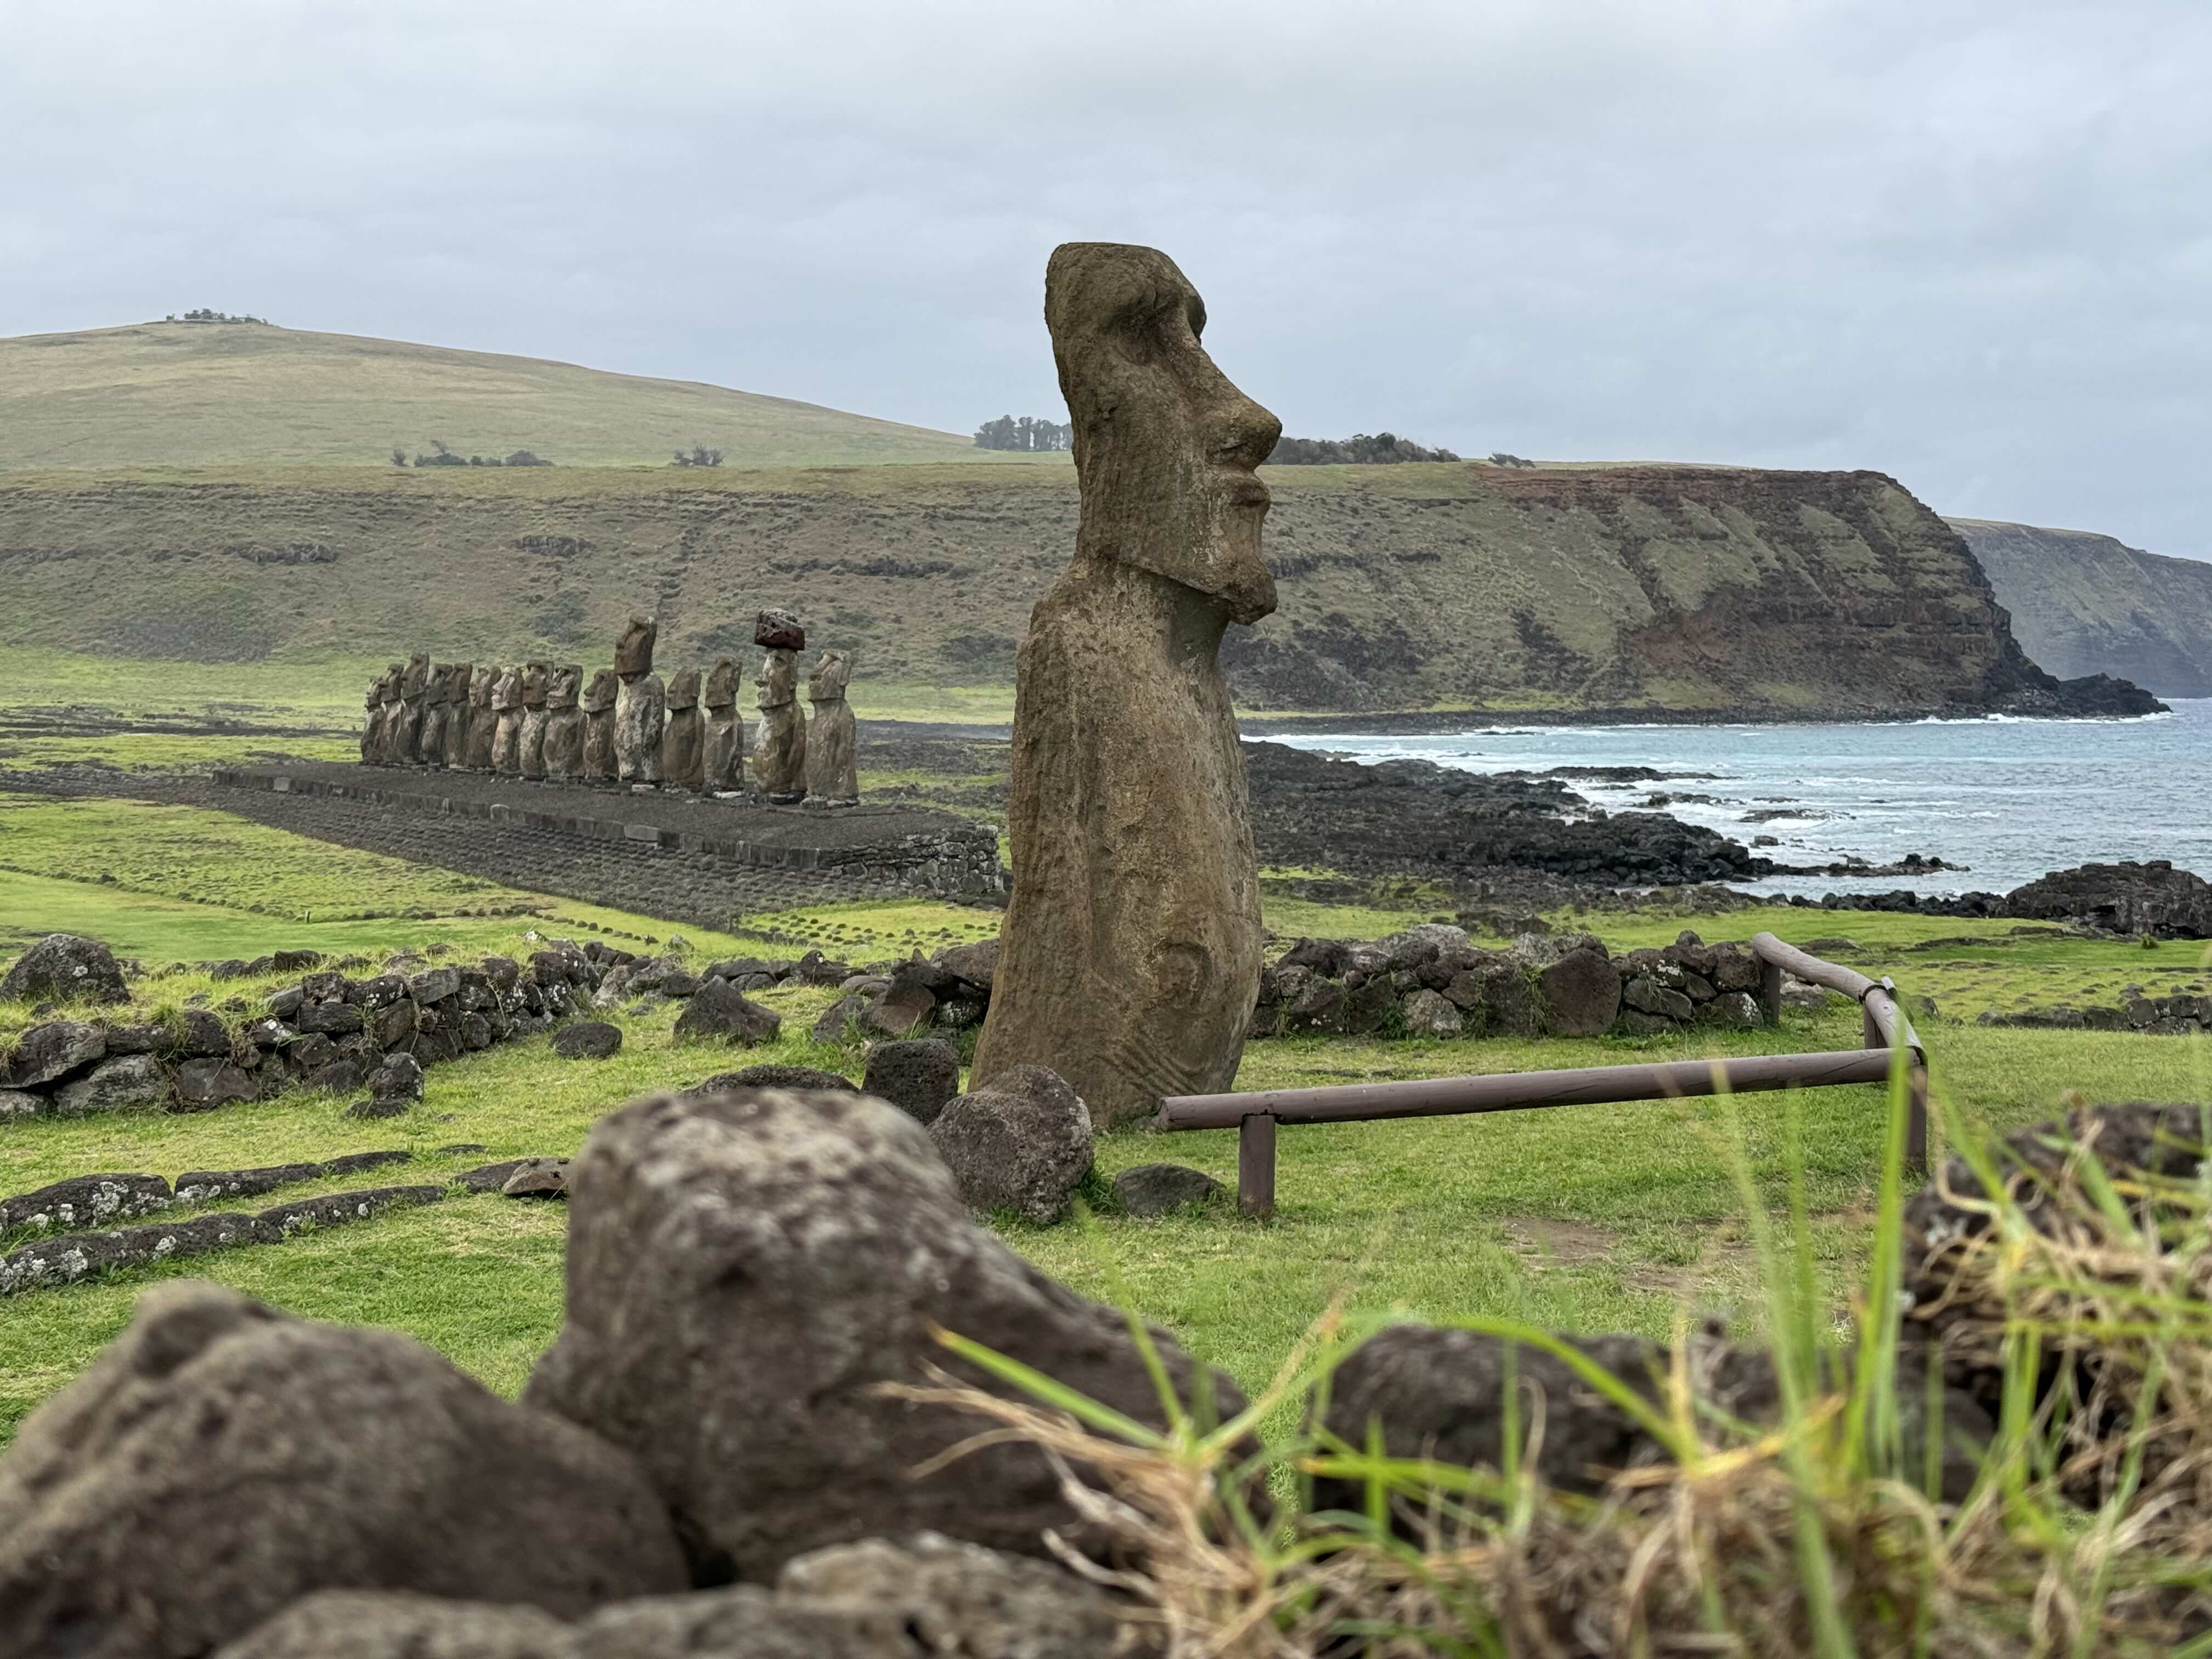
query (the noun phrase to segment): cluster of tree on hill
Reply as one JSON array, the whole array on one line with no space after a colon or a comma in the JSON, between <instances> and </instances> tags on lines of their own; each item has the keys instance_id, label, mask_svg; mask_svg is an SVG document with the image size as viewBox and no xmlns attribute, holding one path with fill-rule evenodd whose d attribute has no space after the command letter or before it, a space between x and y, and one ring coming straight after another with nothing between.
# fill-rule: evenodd
<instances>
[{"instance_id":1,"label":"cluster of tree on hill","mask_svg":"<svg viewBox=\"0 0 2212 1659\"><path fill-rule=\"evenodd\" d=\"M524 467L549 466L555 464L526 449L520 449L504 456L459 455L443 441L434 438L428 441L432 447L430 453L416 453L410 460L404 448L394 447L391 453L391 463L396 467L453 467L456 466Z\"/></svg>"},{"instance_id":2,"label":"cluster of tree on hill","mask_svg":"<svg viewBox=\"0 0 2212 1659\"><path fill-rule=\"evenodd\" d=\"M246 314L234 315L207 308L198 308L180 314L170 313L165 320L171 322L238 324L267 324L267 319Z\"/></svg>"},{"instance_id":3,"label":"cluster of tree on hill","mask_svg":"<svg viewBox=\"0 0 2212 1659\"><path fill-rule=\"evenodd\" d=\"M724 452L719 449L711 449L696 441L689 453L682 451L675 452L672 465L680 467L719 467L723 464Z\"/></svg>"},{"instance_id":4,"label":"cluster of tree on hill","mask_svg":"<svg viewBox=\"0 0 2212 1659\"><path fill-rule=\"evenodd\" d=\"M1004 416L981 426L975 434L975 447L990 450L1037 453L1066 451L1072 448L1073 426L1039 417Z\"/></svg>"},{"instance_id":5,"label":"cluster of tree on hill","mask_svg":"<svg viewBox=\"0 0 2212 1659\"><path fill-rule=\"evenodd\" d=\"M1376 434L1358 434L1343 441L1282 437L1267 459L1271 465L1380 464L1414 462L1456 462L1462 458L1447 448L1425 447L1387 432Z\"/></svg>"}]
</instances>

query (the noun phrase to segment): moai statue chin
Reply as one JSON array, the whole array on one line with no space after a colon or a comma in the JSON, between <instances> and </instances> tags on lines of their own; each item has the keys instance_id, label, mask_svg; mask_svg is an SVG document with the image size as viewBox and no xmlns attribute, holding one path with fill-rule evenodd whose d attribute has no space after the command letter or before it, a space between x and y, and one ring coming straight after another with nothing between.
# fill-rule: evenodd
<instances>
[{"instance_id":1,"label":"moai statue chin","mask_svg":"<svg viewBox=\"0 0 2212 1659\"><path fill-rule=\"evenodd\" d=\"M553 670L549 684L546 721L542 749L545 775L550 780L571 781L582 775L586 718L579 705L582 675L580 665L563 665Z\"/></svg>"},{"instance_id":2,"label":"moai statue chin","mask_svg":"<svg viewBox=\"0 0 2212 1659\"><path fill-rule=\"evenodd\" d=\"M522 690L523 714L519 735L519 765L521 776L540 780L545 775L544 742L549 714L547 702L552 675L551 665L543 661L532 661L523 669Z\"/></svg>"},{"instance_id":3,"label":"moai statue chin","mask_svg":"<svg viewBox=\"0 0 2212 1659\"><path fill-rule=\"evenodd\" d=\"M447 688L444 734L444 766L448 769L458 769L468 766L475 711L471 700L473 665L456 662L447 666Z\"/></svg>"},{"instance_id":4,"label":"moai statue chin","mask_svg":"<svg viewBox=\"0 0 2212 1659\"><path fill-rule=\"evenodd\" d=\"M416 765L419 760L418 744L425 690L429 672L429 659L424 653L412 655L403 672L400 685L399 717L392 747L394 764Z\"/></svg>"},{"instance_id":5,"label":"moai statue chin","mask_svg":"<svg viewBox=\"0 0 2212 1659\"><path fill-rule=\"evenodd\" d=\"M700 709L701 677L696 668L686 668L675 674L668 683L661 750L661 772L664 786L696 793L704 787L703 753L703 720Z\"/></svg>"},{"instance_id":6,"label":"moai statue chin","mask_svg":"<svg viewBox=\"0 0 2212 1659\"><path fill-rule=\"evenodd\" d=\"M519 668L510 667L502 671L494 686L492 706L497 720L492 752L492 770L500 775L519 775L520 771L520 741L524 716L524 672Z\"/></svg>"},{"instance_id":7,"label":"moai statue chin","mask_svg":"<svg viewBox=\"0 0 2212 1659\"><path fill-rule=\"evenodd\" d=\"M757 619L755 642L763 647L764 656L756 677L757 706L761 711L754 746L755 775L769 803L780 805L795 804L805 799L806 736L804 716L797 704L796 653L805 647L804 628L787 612L772 610L762 611Z\"/></svg>"},{"instance_id":8,"label":"moai statue chin","mask_svg":"<svg viewBox=\"0 0 2212 1659\"><path fill-rule=\"evenodd\" d=\"M1152 1115L1163 1096L1226 1091L1235 1078L1261 966L1261 920L1245 775L1217 648L1230 623L1254 623L1273 610L1277 595L1260 545L1269 493L1255 474L1280 434L1278 420L1230 384L1200 345L1204 304L1171 259L1149 247L1069 243L1054 252L1047 271L1045 313L1073 430L1082 510L1073 564L1035 609L1018 659L1008 821L1014 878L989 1013L975 1055L969 1087L1024 1062L1052 1066L1109 1125Z\"/></svg>"},{"instance_id":9,"label":"moai statue chin","mask_svg":"<svg viewBox=\"0 0 2212 1659\"><path fill-rule=\"evenodd\" d=\"M657 784L660 779L660 744L665 714L665 687L651 667L657 629L653 621L633 616L617 641L615 667L621 683L616 709L615 741L619 780L627 784Z\"/></svg>"},{"instance_id":10,"label":"moai statue chin","mask_svg":"<svg viewBox=\"0 0 2212 1659\"><path fill-rule=\"evenodd\" d=\"M741 671L734 659L726 656L718 659L706 675L701 698L705 710L702 767L705 789L715 794L743 793L745 787L745 721L735 710L741 684Z\"/></svg>"},{"instance_id":11,"label":"moai statue chin","mask_svg":"<svg viewBox=\"0 0 2212 1659\"><path fill-rule=\"evenodd\" d=\"M398 750L404 713L401 690L405 671L404 664L390 664L380 686L380 713L378 724L377 764L398 765Z\"/></svg>"},{"instance_id":12,"label":"moai statue chin","mask_svg":"<svg viewBox=\"0 0 2212 1659\"><path fill-rule=\"evenodd\" d=\"M495 690L502 672L489 665L477 665L471 670L469 689L470 725L464 763L471 769L487 772L494 769L494 753L501 716L495 706Z\"/></svg>"},{"instance_id":13,"label":"moai statue chin","mask_svg":"<svg viewBox=\"0 0 2212 1659\"><path fill-rule=\"evenodd\" d=\"M846 698L852 670L848 654L833 650L822 651L809 677L808 695L814 711L805 738L806 802L842 808L858 805L855 720Z\"/></svg>"},{"instance_id":14,"label":"moai statue chin","mask_svg":"<svg viewBox=\"0 0 2212 1659\"><path fill-rule=\"evenodd\" d=\"M580 776L592 782L612 781L617 777L617 759L615 738L617 703L621 683L612 669L598 670L579 701L584 720Z\"/></svg>"}]
</instances>

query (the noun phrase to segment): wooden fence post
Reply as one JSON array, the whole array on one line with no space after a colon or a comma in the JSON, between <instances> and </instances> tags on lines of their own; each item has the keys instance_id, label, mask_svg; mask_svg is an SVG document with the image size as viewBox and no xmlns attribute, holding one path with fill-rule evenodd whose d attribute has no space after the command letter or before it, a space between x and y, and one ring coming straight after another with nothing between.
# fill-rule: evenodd
<instances>
[{"instance_id":1,"label":"wooden fence post","mask_svg":"<svg viewBox=\"0 0 2212 1659\"><path fill-rule=\"evenodd\" d=\"M1765 1024L1771 1026L1779 1026L1781 1012L1781 999L1784 973L1779 963L1762 958L1760 963L1760 985L1759 998Z\"/></svg>"},{"instance_id":2,"label":"wooden fence post","mask_svg":"<svg viewBox=\"0 0 2212 1659\"><path fill-rule=\"evenodd\" d=\"M1241 1213L1262 1220L1273 1216L1275 1196L1276 1119L1269 1115L1250 1115L1240 1119L1238 1152L1238 1202Z\"/></svg>"}]
</instances>

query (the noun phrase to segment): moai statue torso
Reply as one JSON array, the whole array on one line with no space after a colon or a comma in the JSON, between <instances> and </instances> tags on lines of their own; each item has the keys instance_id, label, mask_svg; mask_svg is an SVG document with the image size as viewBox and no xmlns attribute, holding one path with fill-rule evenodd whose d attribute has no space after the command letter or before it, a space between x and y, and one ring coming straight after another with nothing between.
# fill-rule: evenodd
<instances>
[{"instance_id":1,"label":"moai statue torso","mask_svg":"<svg viewBox=\"0 0 2212 1659\"><path fill-rule=\"evenodd\" d=\"M417 759L425 766L441 766L444 764L450 665L433 664L427 675L417 738Z\"/></svg>"},{"instance_id":2,"label":"moai statue torso","mask_svg":"<svg viewBox=\"0 0 2212 1659\"><path fill-rule=\"evenodd\" d=\"M375 759L378 764L388 765L398 764L398 747L404 709L401 699L401 686L404 673L404 665L395 663L389 665L381 683Z\"/></svg>"},{"instance_id":3,"label":"moai statue torso","mask_svg":"<svg viewBox=\"0 0 2212 1659\"><path fill-rule=\"evenodd\" d=\"M619 779L625 783L656 783L659 782L660 744L665 717L665 690L659 678L651 671L656 626L646 618L633 617L617 641L615 666L621 681L616 709L615 741Z\"/></svg>"},{"instance_id":4,"label":"moai statue torso","mask_svg":"<svg viewBox=\"0 0 2212 1659\"><path fill-rule=\"evenodd\" d=\"M579 665L565 665L553 671L547 698L547 715L543 741L543 755L545 775L550 779L566 781L582 775L585 717L579 706L582 670Z\"/></svg>"},{"instance_id":5,"label":"moai statue torso","mask_svg":"<svg viewBox=\"0 0 2212 1659\"><path fill-rule=\"evenodd\" d=\"M703 788L703 722L699 706L701 677L696 668L685 668L673 676L667 684L665 722L661 744L661 780L665 786L696 792Z\"/></svg>"},{"instance_id":6,"label":"moai statue torso","mask_svg":"<svg viewBox=\"0 0 2212 1659\"><path fill-rule=\"evenodd\" d=\"M419 732L429 666L428 655L417 653L411 656L404 671L400 684L400 712L392 745L394 764L410 765L417 763Z\"/></svg>"},{"instance_id":7,"label":"moai statue torso","mask_svg":"<svg viewBox=\"0 0 2212 1659\"><path fill-rule=\"evenodd\" d=\"M740 689L740 672L738 664L728 656L718 659L706 677L701 698L705 710L702 764L705 789L716 794L744 790L745 722L735 708Z\"/></svg>"},{"instance_id":8,"label":"moai statue torso","mask_svg":"<svg viewBox=\"0 0 2212 1659\"><path fill-rule=\"evenodd\" d=\"M1073 243L1055 250L1047 272L1045 313L1073 427L1082 512L1073 564L1035 608L1018 659L1008 820L1014 878L987 1022L974 1057L969 1087L1024 1062L1054 1068L1106 1125L1152 1115L1163 1096L1225 1091L1235 1078L1262 961L1258 884L1243 756L1217 650L1229 624L1255 623L1275 608L1274 586L1260 547L1269 493L1255 474L1280 432L1278 421L1229 383L1200 346L1204 306L1179 269L1157 250Z\"/></svg>"},{"instance_id":9,"label":"moai statue torso","mask_svg":"<svg viewBox=\"0 0 2212 1659\"><path fill-rule=\"evenodd\" d=\"M449 770L467 767L475 710L471 703L473 665L457 662L447 666L447 692L444 734L444 764Z\"/></svg>"},{"instance_id":10,"label":"moai statue torso","mask_svg":"<svg viewBox=\"0 0 2212 1659\"><path fill-rule=\"evenodd\" d=\"M520 770L520 739L523 720L524 674L520 669L510 667L501 672L494 687L492 704L497 720L492 753L492 770L501 775L517 775Z\"/></svg>"},{"instance_id":11,"label":"moai statue torso","mask_svg":"<svg viewBox=\"0 0 2212 1659\"><path fill-rule=\"evenodd\" d=\"M469 733L464 763L472 770L491 771L500 716L494 705L495 688L501 676L499 669L488 665L477 665L471 670L469 693Z\"/></svg>"},{"instance_id":12,"label":"moai statue torso","mask_svg":"<svg viewBox=\"0 0 2212 1659\"><path fill-rule=\"evenodd\" d=\"M552 672L549 664L541 661L527 664L523 672L522 692L523 711L519 736L519 769L524 777L542 778L545 775L544 742L548 717L548 701Z\"/></svg>"},{"instance_id":13,"label":"moai statue torso","mask_svg":"<svg viewBox=\"0 0 2212 1659\"><path fill-rule=\"evenodd\" d=\"M805 732L804 718L796 702L796 653L805 646L804 629L787 612L764 610L757 619L756 642L763 647L765 653L756 679L760 714L754 747L755 775L770 804L786 805L803 800L805 792Z\"/></svg>"},{"instance_id":14,"label":"moai statue torso","mask_svg":"<svg viewBox=\"0 0 2212 1659\"><path fill-rule=\"evenodd\" d=\"M858 805L855 720L846 698L852 665L845 653L824 649L810 674L808 694L814 711L806 736L805 755L806 798L810 804L819 802L834 807Z\"/></svg>"},{"instance_id":15,"label":"moai statue torso","mask_svg":"<svg viewBox=\"0 0 2212 1659\"><path fill-rule=\"evenodd\" d=\"M613 781L617 775L617 760L615 742L616 708L621 681L611 669L599 670L579 701L584 720L581 775L590 781Z\"/></svg>"}]
</instances>

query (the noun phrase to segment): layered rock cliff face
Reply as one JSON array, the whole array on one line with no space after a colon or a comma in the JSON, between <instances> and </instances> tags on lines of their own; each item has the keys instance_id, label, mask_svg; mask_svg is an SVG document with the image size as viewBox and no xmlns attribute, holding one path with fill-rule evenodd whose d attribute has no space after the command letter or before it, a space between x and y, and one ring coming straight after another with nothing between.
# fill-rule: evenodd
<instances>
[{"instance_id":1,"label":"layered rock cliff face","mask_svg":"<svg viewBox=\"0 0 2212 1659\"><path fill-rule=\"evenodd\" d=\"M1996 521L1955 519L1949 520L1972 549L2013 618L2015 635L2035 661L2059 676L2106 673L2135 681L2159 696L2212 697L2212 563L2150 554L2106 535Z\"/></svg>"},{"instance_id":2,"label":"layered rock cliff face","mask_svg":"<svg viewBox=\"0 0 2212 1659\"><path fill-rule=\"evenodd\" d=\"M656 611L671 662L750 652L750 617L765 604L794 605L825 642L857 652L856 686L1007 684L1030 606L1066 563L1078 514L1072 471L914 466L720 474L554 469L436 475L374 470L274 471L258 476L13 474L0 480L0 641L139 656L236 660L295 652L382 658L404 648L471 657L603 653L632 610ZM1957 532L1885 476L1659 466L1505 469L1473 464L1272 468L1267 552L1279 578L1280 611L1224 651L1240 702L1255 709L1561 711L1690 717L2135 710L2125 690L2063 691L2023 654L1983 571Z\"/></svg>"}]
</instances>

